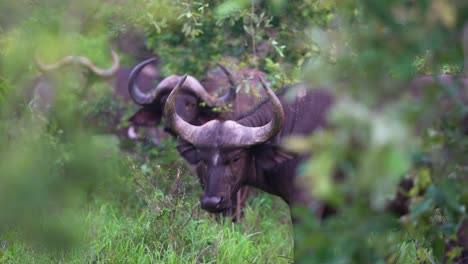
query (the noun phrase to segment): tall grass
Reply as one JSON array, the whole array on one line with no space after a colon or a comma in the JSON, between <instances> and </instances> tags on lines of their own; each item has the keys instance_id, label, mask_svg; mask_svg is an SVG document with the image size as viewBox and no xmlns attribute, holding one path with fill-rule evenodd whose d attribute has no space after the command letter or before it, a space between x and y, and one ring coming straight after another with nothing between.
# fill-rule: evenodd
<instances>
[{"instance_id":1,"label":"tall grass","mask_svg":"<svg viewBox=\"0 0 468 264\"><path fill-rule=\"evenodd\" d=\"M7 263L188 263L288 263L292 261L292 236L288 208L283 202L266 194L260 194L248 201L241 223L233 223L230 218L217 217L200 210L198 205L199 185L190 175L178 182L174 181L172 186L160 186L161 188L149 188L151 181L164 182L164 176L159 179L154 179L155 173L144 174L141 169L145 166L133 166L132 184L128 185L129 193L133 193L133 198L127 201L115 201L97 197L89 202L82 210L86 215L83 225L87 227L83 242L76 247L65 252L43 251L36 247L21 241L14 231L2 238L3 245L0 249L0 263ZM175 191L174 186L178 184L179 189ZM146 185L145 191L141 188Z\"/></svg>"}]
</instances>

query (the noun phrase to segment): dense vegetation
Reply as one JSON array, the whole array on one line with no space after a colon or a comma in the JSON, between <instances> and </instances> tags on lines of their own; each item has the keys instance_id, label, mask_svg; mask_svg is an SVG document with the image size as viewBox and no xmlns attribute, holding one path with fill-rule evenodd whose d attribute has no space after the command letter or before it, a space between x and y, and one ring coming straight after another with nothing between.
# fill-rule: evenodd
<instances>
[{"instance_id":1,"label":"dense vegetation","mask_svg":"<svg viewBox=\"0 0 468 264\"><path fill-rule=\"evenodd\" d=\"M37 53L47 63L69 54L84 54L101 67L111 64L110 49L117 49L118 39L127 32L144 32L146 46L160 58L159 68L163 76L188 73L200 78L219 61L232 68L251 67L265 71L274 89L303 79L312 87L327 86L337 97L330 117L331 127L305 138L291 138L285 146L296 151L313 151L315 156L300 167L300 180L312 194L334 205L338 212L321 223L307 210L299 208L293 210L302 220L297 233L299 258L307 263L425 263L460 262L464 247L459 244L462 224L467 221L468 187L467 98L459 84L429 86L415 98L406 84L415 76L431 74L462 74L468 55L462 41L463 30L468 17L468 4L461 0L300 1L266 0L187 1L115 0L49 1L1 1L0 9L0 262L13 263L86 262L171 263L287 263L292 261L292 236L288 210L283 202L268 195L258 193L250 198L240 224L218 218L200 210L197 202L200 190L198 182L179 157L170 138L158 146L137 143L103 132L102 126L111 126L118 110L124 117L117 126L128 126L126 119L135 109L131 104L114 98L112 84L77 67L67 67L50 76L55 88L55 99L47 111L38 111L31 102L32 88L40 73L33 62ZM412 179L415 185L403 193L409 197L410 212L399 219L387 211L387 203L396 195L401 179ZM137 62L134 55L118 50L123 66L130 67ZM332 174L337 168L347 176L343 181L335 182Z\"/></svg>"}]
</instances>

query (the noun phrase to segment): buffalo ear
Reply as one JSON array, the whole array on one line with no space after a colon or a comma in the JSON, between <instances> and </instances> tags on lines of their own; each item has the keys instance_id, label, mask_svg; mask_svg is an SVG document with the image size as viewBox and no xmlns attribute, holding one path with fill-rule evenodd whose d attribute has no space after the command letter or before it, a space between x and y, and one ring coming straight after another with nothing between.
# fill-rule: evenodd
<instances>
[{"instance_id":1,"label":"buffalo ear","mask_svg":"<svg viewBox=\"0 0 468 264\"><path fill-rule=\"evenodd\" d=\"M189 163L193 165L197 164L200 160L197 149L192 145L186 142L180 141L179 140L179 144L176 147L176 148L181 156Z\"/></svg>"},{"instance_id":2,"label":"buffalo ear","mask_svg":"<svg viewBox=\"0 0 468 264\"><path fill-rule=\"evenodd\" d=\"M133 125L142 126L155 126L159 124L161 122L162 112L159 108L153 107L142 107L133 115L129 118L129 120Z\"/></svg>"},{"instance_id":3,"label":"buffalo ear","mask_svg":"<svg viewBox=\"0 0 468 264\"><path fill-rule=\"evenodd\" d=\"M265 145L259 147L255 150L256 154L256 158L257 166L260 166L264 170L268 170L272 169L277 166L294 158L293 154L289 153L277 146Z\"/></svg>"}]
</instances>

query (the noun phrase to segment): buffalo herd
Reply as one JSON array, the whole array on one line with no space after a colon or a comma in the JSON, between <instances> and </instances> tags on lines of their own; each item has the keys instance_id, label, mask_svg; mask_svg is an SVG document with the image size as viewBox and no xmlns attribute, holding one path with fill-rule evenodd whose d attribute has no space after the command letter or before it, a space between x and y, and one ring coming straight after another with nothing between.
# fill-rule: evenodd
<instances>
[{"instance_id":1,"label":"buffalo herd","mask_svg":"<svg viewBox=\"0 0 468 264\"><path fill-rule=\"evenodd\" d=\"M154 131L149 141L157 145L163 137L171 136L177 140L177 149L180 155L193 168L203 190L200 199L200 207L209 212L232 216L236 213L236 220L240 218L239 207L245 201L249 186L280 197L290 206L298 205L309 208L319 217L325 217L324 213L326 205L308 195L310 192L295 183L299 164L309 158L310 154L299 154L290 152L284 148L284 141L287 137L295 135L308 135L328 126L327 115L333 104L334 98L328 89L309 89L305 84L295 84L281 89L275 93L266 81L267 74L256 69L245 68L235 71L228 69L222 65L218 65L217 69L208 73L201 81L190 75L174 75L161 79L152 64L158 60L154 58L146 59L132 69L120 67L117 55L113 52L113 65L107 69L99 69L88 58L81 56L68 56L54 64L46 65L36 59L38 68L44 73L37 78L35 89L35 102L39 108L45 108L53 98L53 86L47 76L51 72L55 71L68 64L82 65L92 74L105 78L113 78L114 93L127 101L132 100L140 108L128 119L129 127L124 135L136 140L139 136L135 131L142 126ZM436 83L448 84L457 83L466 88L468 83L464 78L456 79L449 75L416 77L407 87L417 97L426 86ZM459 96L462 102L468 102L466 89L461 89ZM398 214L406 213L407 209L397 209ZM285 95L290 91L294 91L294 97ZM402 184L411 187L411 183L406 182ZM161 124L163 128L157 128Z\"/></svg>"},{"instance_id":2,"label":"buffalo herd","mask_svg":"<svg viewBox=\"0 0 468 264\"><path fill-rule=\"evenodd\" d=\"M256 80L256 87L261 85L260 96L249 95L239 96L235 88L238 84L230 71L222 67L230 87L226 89L213 89L212 93L206 91L203 85L192 76L187 75L167 77L148 93L143 93L139 87L134 84L135 76L149 60L137 66L130 75L129 92L136 103L142 107L139 112L131 119L135 121L138 114L145 113L144 118L153 118L153 125L163 121L165 129L178 141L177 149L179 153L195 171L203 190L200 200L201 208L212 213L231 214L238 203L240 189L248 187L253 187L280 197L290 206L298 205L309 208L320 218L325 217L329 212L333 213L333 209L312 197L299 185L295 183L298 165L308 158L310 154L297 154L284 149L284 139L293 135L307 135L327 126L327 114L334 102L334 98L328 89L310 89L303 84L298 84L280 89L277 93L273 92L264 79L266 76L258 73L252 78ZM464 78L443 75L415 77L406 87L417 101L419 93L428 86L440 84L461 84L461 100L466 102L466 82ZM408 199L399 193L396 200L391 202L387 208L393 212L402 215L408 212ZM405 180L399 185L408 191L412 183ZM292 100L286 93L295 90L295 95Z\"/></svg>"}]
</instances>

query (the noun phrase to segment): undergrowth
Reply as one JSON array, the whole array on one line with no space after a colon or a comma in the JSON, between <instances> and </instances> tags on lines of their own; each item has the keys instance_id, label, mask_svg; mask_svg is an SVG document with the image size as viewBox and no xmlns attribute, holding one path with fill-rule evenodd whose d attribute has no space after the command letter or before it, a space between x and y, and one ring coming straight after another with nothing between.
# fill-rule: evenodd
<instances>
[{"instance_id":1,"label":"undergrowth","mask_svg":"<svg viewBox=\"0 0 468 264\"><path fill-rule=\"evenodd\" d=\"M282 201L266 194L260 194L250 200L244 210L244 217L240 223L233 223L230 218L224 218L206 213L200 209L198 204L199 186L194 177L187 174L180 163L174 163L176 173L157 177L154 172L145 172L145 164L133 163L132 170L133 183L127 186L134 195L129 201L112 201L97 197L88 203L83 211L86 215L83 225L88 226L83 243L66 252L43 251L21 241L13 231L1 239L3 244L0 248L0 263L178 263L288 263L292 261L292 238L288 207ZM153 187L160 184L160 188Z\"/></svg>"}]
</instances>

